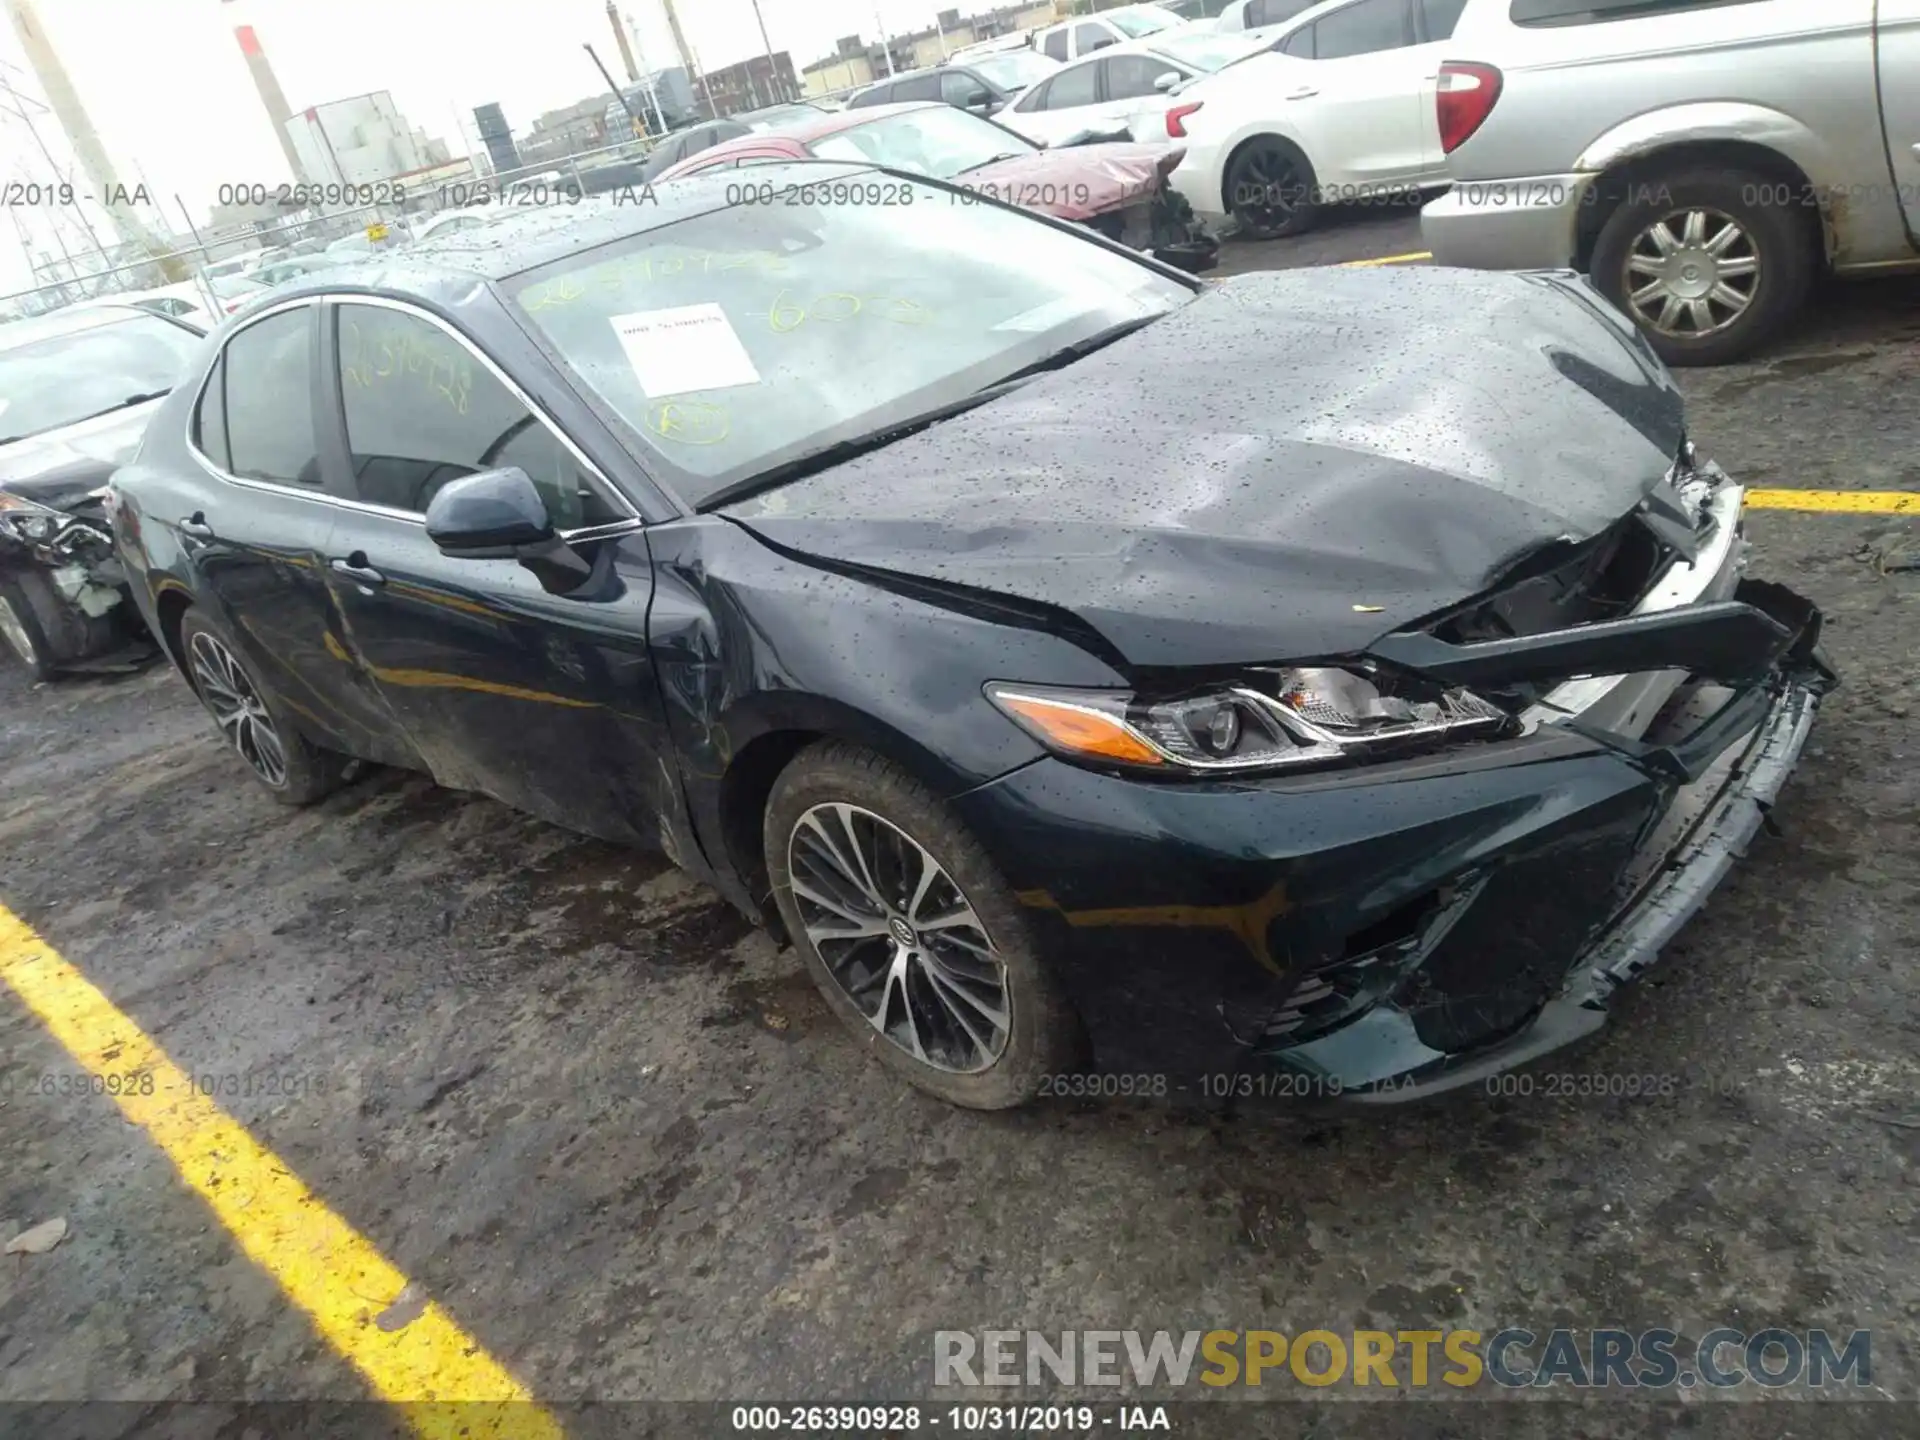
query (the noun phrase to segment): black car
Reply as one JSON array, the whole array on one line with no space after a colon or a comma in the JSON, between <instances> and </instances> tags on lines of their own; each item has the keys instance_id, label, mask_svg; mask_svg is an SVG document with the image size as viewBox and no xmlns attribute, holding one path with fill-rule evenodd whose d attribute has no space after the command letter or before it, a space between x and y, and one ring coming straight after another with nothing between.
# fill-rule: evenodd
<instances>
[{"instance_id":1,"label":"black car","mask_svg":"<svg viewBox=\"0 0 1920 1440\"><path fill-rule=\"evenodd\" d=\"M900 74L881 81L853 96L846 105L850 109L913 101L937 101L984 115L994 114L1061 67L1058 63L1026 48L985 55L963 62L946 63L934 68Z\"/></svg>"},{"instance_id":2,"label":"black car","mask_svg":"<svg viewBox=\"0 0 1920 1440\"><path fill-rule=\"evenodd\" d=\"M83 305L0 326L0 642L39 679L110 660L117 665L143 636L137 612L125 603L124 584L103 508L106 483L113 471L131 457L159 400L179 381L201 345L202 329L131 303Z\"/></svg>"},{"instance_id":3,"label":"black car","mask_svg":"<svg viewBox=\"0 0 1920 1440\"><path fill-rule=\"evenodd\" d=\"M1148 1093L1222 1094L1248 1076L1303 1094L1398 1100L1466 1083L1586 1033L1724 874L1793 767L1831 677L1815 650L1819 613L1787 589L1742 577L1741 487L1692 449L1671 378L1633 328L1578 277L1419 269L1254 273L1209 286L1073 227L898 172L809 164L764 174L794 205L729 205L725 179L675 181L648 203L534 212L277 294L235 320L156 416L139 459L116 476L116 531L141 607L258 780L288 803L321 797L351 756L415 769L590 834L658 848L796 945L831 1006L887 1065L938 1096L980 1108L1020 1103L1082 1059ZM854 189L889 189L893 204L845 204Z\"/></svg>"}]
</instances>

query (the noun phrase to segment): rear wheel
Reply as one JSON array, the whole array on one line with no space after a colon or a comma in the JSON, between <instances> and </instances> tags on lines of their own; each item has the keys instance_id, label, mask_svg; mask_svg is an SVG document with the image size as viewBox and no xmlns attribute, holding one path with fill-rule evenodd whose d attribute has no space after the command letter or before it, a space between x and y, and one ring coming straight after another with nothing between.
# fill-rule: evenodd
<instances>
[{"instance_id":1,"label":"rear wheel","mask_svg":"<svg viewBox=\"0 0 1920 1440\"><path fill-rule=\"evenodd\" d=\"M282 706L239 657L238 646L204 612L191 608L182 619L179 640L192 684L225 739L248 766L255 779L282 803L299 806L313 803L339 786L346 764L345 759L312 745L290 724Z\"/></svg>"},{"instance_id":2,"label":"rear wheel","mask_svg":"<svg viewBox=\"0 0 1920 1440\"><path fill-rule=\"evenodd\" d=\"M1636 323L1662 358L1672 365L1717 365L1744 358L1765 343L1804 302L1819 256L1809 214L1792 203L1800 187L1749 172L1688 170L1634 181L1628 199L1610 216L1597 239L1590 266L1593 283Z\"/></svg>"},{"instance_id":3,"label":"rear wheel","mask_svg":"<svg viewBox=\"0 0 1920 1440\"><path fill-rule=\"evenodd\" d=\"M1318 220L1317 177L1305 155L1291 143L1276 136L1261 136L1244 144L1232 157L1225 174L1225 205L1243 237L1254 240L1267 240L1305 233Z\"/></svg>"},{"instance_id":4,"label":"rear wheel","mask_svg":"<svg viewBox=\"0 0 1920 1440\"><path fill-rule=\"evenodd\" d=\"M56 670L54 646L41 625L37 610L19 579L10 575L0 575L0 638L37 681L51 679Z\"/></svg>"},{"instance_id":5,"label":"rear wheel","mask_svg":"<svg viewBox=\"0 0 1920 1440\"><path fill-rule=\"evenodd\" d=\"M1021 908L982 848L929 792L891 762L866 750L830 741L802 752L776 782L763 823L765 851L774 894L788 932L828 1005L883 1064L919 1088L958 1105L980 1109L1009 1108L1035 1097L1045 1076L1072 1068L1077 1049L1078 1025L1038 960Z\"/></svg>"}]
</instances>

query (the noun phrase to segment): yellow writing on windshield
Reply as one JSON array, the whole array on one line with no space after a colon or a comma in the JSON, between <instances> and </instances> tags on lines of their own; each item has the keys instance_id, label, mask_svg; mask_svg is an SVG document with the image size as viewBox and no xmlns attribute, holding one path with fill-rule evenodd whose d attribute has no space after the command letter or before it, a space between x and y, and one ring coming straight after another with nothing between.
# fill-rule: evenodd
<instances>
[{"instance_id":1,"label":"yellow writing on windshield","mask_svg":"<svg viewBox=\"0 0 1920 1440\"><path fill-rule=\"evenodd\" d=\"M655 402L648 407L645 417L646 428L656 436L679 444L712 445L724 442L730 436L731 414L725 407L707 401L675 399Z\"/></svg>"},{"instance_id":2,"label":"yellow writing on windshield","mask_svg":"<svg viewBox=\"0 0 1920 1440\"><path fill-rule=\"evenodd\" d=\"M417 327L401 323L379 327L369 334L353 319L344 319L340 329L341 354L340 363L343 381L350 386L367 388L409 376L426 391L443 399L456 413L467 415L474 378L471 359L455 345L437 341Z\"/></svg>"},{"instance_id":3,"label":"yellow writing on windshield","mask_svg":"<svg viewBox=\"0 0 1920 1440\"><path fill-rule=\"evenodd\" d=\"M785 273L791 268L787 257L775 251L723 252L693 251L673 254L645 254L614 261L546 281L523 292L519 303L529 314L570 305L590 293L615 294L663 280L744 270L767 274Z\"/></svg>"},{"instance_id":4,"label":"yellow writing on windshield","mask_svg":"<svg viewBox=\"0 0 1920 1440\"><path fill-rule=\"evenodd\" d=\"M748 312L751 318L766 318L773 333L782 334L790 333L808 322L839 323L864 314L901 324L918 325L932 323L933 313L918 301L893 296L862 296L846 292L831 292L814 297L803 305L795 301L790 290L783 288L775 298L769 312Z\"/></svg>"}]
</instances>

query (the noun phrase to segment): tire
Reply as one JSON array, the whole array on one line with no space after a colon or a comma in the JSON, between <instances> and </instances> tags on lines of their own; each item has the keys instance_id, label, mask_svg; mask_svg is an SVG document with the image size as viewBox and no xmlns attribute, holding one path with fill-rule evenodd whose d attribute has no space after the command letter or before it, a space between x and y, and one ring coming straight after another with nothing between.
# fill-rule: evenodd
<instances>
[{"instance_id":1,"label":"tire","mask_svg":"<svg viewBox=\"0 0 1920 1440\"><path fill-rule=\"evenodd\" d=\"M1046 1076L1072 1070L1079 1056L1079 1024L1039 960L1031 930L1008 885L977 842L931 793L889 760L849 744L825 741L799 753L775 783L764 818L765 857L776 903L795 946L830 1008L882 1063L911 1084L955 1105L982 1110L1008 1109L1034 1099ZM815 940L825 926L859 922L870 928L858 938ZM908 952L899 936L909 915L945 924L905 928L917 948ZM840 866L822 858L824 836L836 845ZM923 858L930 857L939 875L922 887ZM796 891L791 865L798 862L804 895ZM857 862L873 884L850 877Z\"/></svg>"},{"instance_id":2,"label":"tire","mask_svg":"<svg viewBox=\"0 0 1920 1440\"><path fill-rule=\"evenodd\" d=\"M34 577L20 575L0 575L0 642L29 672L35 681L47 681L55 676L60 652L41 621L41 608L29 592Z\"/></svg>"},{"instance_id":3,"label":"tire","mask_svg":"<svg viewBox=\"0 0 1920 1440\"><path fill-rule=\"evenodd\" d=\"M192 687L214 719L223 739L241 756L253 778L277 800L292 807L311 804L339 788L348 760L310 744L292 723L283 702L258 680L228 632L198 607L189 609L180 620L179 643Z\"/></svg>"},{"instance_id":4,"label":"tire","mask_svg":"<svg viewBox=\"0 0 1920 1440\"><path fill-rule=\"evenodd\" d=\"M1235 220L1238 235L1251 240L1269 240L1302 234L1313 228L1319 218L1318 183L1312 166L1305 155L1290 142L1274 136L1261 136L1245 143L1232 156L1224 177L1223 209ZM1268 203L1247 203L1248 196L1257 196Z\"/></svg>"},{"instance_id":5,"label":"tire","mask_svg":"<svg viewBox=\"0 0 1920 1440\"><path fill-rule=\"evenodd\" d=\"M1743 359L1765 344L1803 304L1820 258L1809 213L1790 202L1796 187L1752 172L1685 169L1634 181L1627 199L1609 216L1598 237L1589 268L1593 283L1642 330L1658 354L1672 366L1711 366ZM1683 245L1671 262L1658 259L1664 245L1653 230L1664 222L1667 236ZM1741 307L1713 297L1724 291L1746 297ZM1737 229L1737 239L1726 238L1728 223ZM1649 293L1638 303L1633 296L1642 288ZM1706 306L1704 323L1694 300ZM1693 216L1700 217L1698 229L1688 228ZM1668 310L1669 296L1680 309Z\"/></svg>"}]
</instances>

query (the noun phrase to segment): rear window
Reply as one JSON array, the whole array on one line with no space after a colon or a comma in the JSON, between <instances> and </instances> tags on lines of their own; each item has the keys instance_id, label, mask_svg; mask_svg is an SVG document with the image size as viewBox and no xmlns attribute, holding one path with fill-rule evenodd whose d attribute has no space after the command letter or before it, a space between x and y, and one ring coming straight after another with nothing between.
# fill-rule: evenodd
<instances>
[{"instance_id":1,"label":"rear window","mask_svg":"<svg viewBox=\"0 0 1920 1440\"><path fill-rule=\"evenodd\" d=\"M1525 27L1555 27L1603 23L1757 2L1753 0L1512 0L1509 14L1513 24Z\"/></svg>"}]
</instances>

